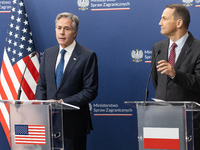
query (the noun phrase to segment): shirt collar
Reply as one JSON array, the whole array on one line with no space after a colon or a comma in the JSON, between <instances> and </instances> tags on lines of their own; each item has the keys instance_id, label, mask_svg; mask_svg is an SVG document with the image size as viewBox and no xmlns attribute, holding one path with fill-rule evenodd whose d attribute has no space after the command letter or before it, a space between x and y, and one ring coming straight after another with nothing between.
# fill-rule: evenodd
<instances>
[{"instance_id":1,"label":"shirt collar","mask_svg":"<svg viewBox=\"0 0 200 150\"><path fill-rule=\"evenodd\" d=\"M76 43L75 39L72 44L65 48L64 48L67 52L71 54L73 51L75 47ZM59 44L59 50L61 53L62 48L63 49Z\"/></svg>"},{"instance_id":2,"label":"shirt collar","mask_svg":"<svg viewBox=\"0 0 200 150\"><path fill-rule=\"evenodd\" d=\"M188 32L184 35L184 36L174 43L176 43L177 44L177 48L178 46L181 50L182 48L185 43L185 42L187 39L189 35ZM170 39L169 49L170 48L171 50L172 45L174 42Z\"/></svg>"}]
</instances>

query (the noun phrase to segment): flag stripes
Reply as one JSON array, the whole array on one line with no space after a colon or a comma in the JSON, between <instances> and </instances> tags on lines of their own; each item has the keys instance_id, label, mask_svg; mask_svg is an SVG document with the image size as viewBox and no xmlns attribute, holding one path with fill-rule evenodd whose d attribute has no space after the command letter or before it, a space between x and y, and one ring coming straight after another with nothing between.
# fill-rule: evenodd
<instances>
[{"instance_id":1,"label":"flag stripes","mask_svg":"<svg viewBox=\"0 0 200 150\"><path fill-rule=\"evenodd\" d=\"M46 145L45 128L45 126L43 125L15 125L15 143L18 144L31 144L42 145Z\"/></svg>"},{"instance_id":2,"label":"flag stripes","mask_svg":"<svg viewBox=\"0 0 200 150\"><path fill-rule=\"evenodd\" d=\"M143 130L144 144L144 148L147 149L168 149L179 150L179 128L167 128L149 127L144 127Z\"/></svg>"}]
</instances>

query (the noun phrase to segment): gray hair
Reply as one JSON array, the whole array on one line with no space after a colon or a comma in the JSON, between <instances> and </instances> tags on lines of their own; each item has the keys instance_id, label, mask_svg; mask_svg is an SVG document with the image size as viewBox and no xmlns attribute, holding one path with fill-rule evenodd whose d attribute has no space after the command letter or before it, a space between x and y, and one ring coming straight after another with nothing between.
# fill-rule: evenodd
<instances>
[{"instance_id":1,"label":"gray hair","mask_svg":"<svg viewBox=\"0 0 200 150\"><path fill-rule=\"evenodd\" d=\"M74 32L78 30L79 24L79 20L77 16L70 13L64 12L59 14L58 14L55 21L55 27L57 24L58 20L64 17L72 20L72 25Z\"/></svg>"}]
</instances>

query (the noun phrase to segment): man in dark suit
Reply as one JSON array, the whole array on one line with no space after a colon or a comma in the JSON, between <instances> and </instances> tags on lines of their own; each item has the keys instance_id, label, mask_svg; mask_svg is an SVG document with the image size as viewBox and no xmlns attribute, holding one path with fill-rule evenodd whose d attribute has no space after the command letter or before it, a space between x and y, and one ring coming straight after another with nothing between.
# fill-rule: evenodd
<instances>
[{"instance_id":1,"label":"man in dark suit","mask_svg":"<svg viewBox=\"0 0 200 150\"><path fill-rule=\"evenodd\" d=\"M96 54L92 51L78 44L75 40L78 30L79 21L78 17L72 14L68 13L62 13L57 16L55 23L56 25L56 37L59 45L45 50L44 55L41 62L39 73L39 79L38 84L36 90L35 98L39 100L53 100L58 102L62 102L74 105L80 107L80 110L75 110L71 111L63 110L63 116L64 140L65 150L85 150L86 146L87 134L89 134L92 127L90 112L88 103L92 101L96 98L98 91L98 75L97 58ZM61 73L62 75L56 73L60 70L60 65L62 69Z\"/></svg>"},{"instance_id":2,"label":"man in dark suit","mask_svg":"<svg viewBox=\"0 0 200 150\"><path fill-rule=\"evenodd\" d=\"M161 34L162 34L169 38L157 43L153 46L152 61L155 59L156 54L160 51L160 54L157 56L155 66L152 66L153 70L152 77L154 87L156 91L155 98L156 98L168 101L193 101L200 102L200 41L194 38L192 34L187 31L189 26L190 20L190 15L188 10L183 5L177 4L173 4L171 5L167 5L166 9L164 10L159 23L161 27ZM195 149L200 149L197 142L198 145L195 145ZM200 135L195 136L195 138L200 137Z\"/></svg>"}]
</instances>

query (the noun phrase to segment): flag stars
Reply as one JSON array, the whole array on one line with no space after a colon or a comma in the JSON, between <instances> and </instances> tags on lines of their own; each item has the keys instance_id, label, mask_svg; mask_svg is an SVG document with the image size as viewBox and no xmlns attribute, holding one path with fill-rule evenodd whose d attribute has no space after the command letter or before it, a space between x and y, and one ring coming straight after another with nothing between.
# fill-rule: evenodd
<instances>
[{"instance_id":1,"label":"flag stars","mask_svg":"<svg viewBox=\"0 0 200 150\"><path fill-rule=\"evenodd\" d=\"M13 65L25 56L30 55L30 53L34 51L34 47L32 47L34 42L33 43L32 33L30 32L29 25L28 16L25 11L24 6L23 0L11 0L13 4L13 6L11 9L10 21L8 25L7 35L6 40L6 47L5 49L8 55L9 60L11 63Z\"/></svg>"},{"instance_id":2,"label":"flag stars","mask_svg":"<svg viewBox=\"0 0 200 150\"><path fill-rule=\"evenodd\" d=\"M15 58L14 57L11 59L13 63L14 61L15 63Z\"/></svg>"},{"instance_id":3,"label":"flag stars","mask_svg":"<svg viewBox=\"0 0 200 150\"><path fill-rule=\"evenodd\" d=\"M13 0L13 4L16 4L16 0Z\"/></svg>"},{"instance_id":4,"label":"flag stars","mask_svg":"<svg viewBox=\"0 0 200 150\"><path fill-rule=\"evenodd\" d=\"M30 38L28 42L30 43L28 44L30 44L34 43L33 42L32 38L31 40Z\"/></svg>"},{"instance_id":5,"label":"flag stars","mask_svg":"<svg viewBox=\"0 0 200 150\"><path fill-rule=\"evenodd\" d=\"M23 40L24 42L26 37L22 36L21 38L22 42Z\"/></svg>"},{"instance_id":6,"label":"flag stars","mask_svg":"<svg viewBox=\"0 0 200 150\"><path fill-rule=\"evenodd\" d=\"M28 52L32 51L32 49L33 48L29 47L27 48Z\"/></svg>"},{"instance_id":7,"label":"flag stars","mask_svg":"<svg viewBox=\"0 0 200 150\"><path fill-rule=\"evenodd\" d=\"M10 46L9 48L8 46L7 51L10 52L11 50Z\"/></svg>"},{"instance_id":8,"label":"flag stars","mask_svg":"<svg viewBox=\"0 0 200 150\"><path fill-rule=\"evenodd\" d=\"M22 31L23 33L27 33L27 29L24 28Z\"/></svg>"},{"instance_id":9,"label":"flag stars","mask_svg":"<svg viewBox=\"0 0 200 150\"><path fill-rule=\"evenodd\" d=\"M19 3L20 7L24 6L23 2L22 1Z\"/></svg>"},{"instance_id":10,"label":"flag stars","mask_svg":"<svg viewBox=\"0 0 200 150\"><path fill-rule=\"evenodd\" d=\"M20 57L22 57L23 53L19 52L18 55Z\"/></svg>"},{"instance_id":11,"label":"flag stars","mask_svg":"<svg viewBox=\"0 0 200 150\"><path fill-rule=\"evenodd\" d=\"M11 28L15 27L14 26L11 22L10 27Z\"/></svg>"},{"instance_id":12,"label":"flag stars","mask_svg":"<svg viewBox=\"0 0 200 150\"><path fill-rule=\"evenodd\" d=\"M16 20L18 23L21 22L21 18L18 17Z\"/></svg>"},{"instance_id":13,"label":"flag stars","mask_svg":"<svg viewBox=\"0 0 200 150\"><path fill-rule=\"evenodd\" d=\"M12 14L11 19L11 20L15 20L13 19L15 18Z\"/></svg>"},{"instance_id":14,"label":"flag stars","mask_svg":"<svg viewBox=\"0 0 200 150\"><path fill-rule=\"evenodd\" d=\"M9 34L11 37L13 34L13 32L10 31Z\"/></svg>"},{"instance_id":15,"label":"flag stars","mask_svg":"<svg viewBox=\"0 0 200 150\"><path fill-rule=\"evenodd\" d=\"M13 52L13 55L16 54L16 50L11 51Z\"/></svg>"},{"instance_id":16,"label":"flag stars","mask_svg":"<svg viewBox=\"0 0 200 150\"><path fill-rule=\"evenodd\" d=\"M20 29L19 28L21 27L17 26L15 27L16 31Z\"/></svg>"},{"instance_id":17,"label":"flag stars","mask_svg":"<svg viewBox=\"0 0 200 150\"><path fill-rule=\"evenodd\" d=\"M19 47L21 48L19 49L24 49L24 45L22 44L21 43Z\"/></svg>"},{"instance_id":18,"label":"flag stars","mask_svg":"<svg viewBox=\"0 0 200 150\"><path fill-rule=\"evenodd\" d=\"M28 25L28 21L26 19L24 22L24 25Z\"/></svg>"},{"instance_id":19,"label":"flag stars","mask_svg":"<svg viewBox=\"0 0 200 150\"><path fill-rule=\"evenodd\" d=\"M17 46L17 42L16 41L13 43L14 47Z\"/></svg>"},{"instance_id":20,"label":"flag stars","mask_svg":"<svg viewBox=\"0 0 200 150\"><path fill-rule=\"evenodd\" d=\"M13 12L15 12L15 8L13 6L12 11Z\"/></svg>"},{"instance_id":21,"label":"flag stars","mask_svg":"<svg viewBox=\"0 0 200 150\"><path fill-rule=\"evenodd\" d=\"M12 40L10 38L8 41L9 44L12 44Z\"/></svg>"},{"instance_id":22,"label":"flag stars","mask_svg":"<svg viewBox=\"0 0 200 150\"><path fill-rule=\"evenodd\" d=\"M17 33L14 35L15 39L18 38L18 34Z\"/></svg>"},{"instance_id":23,"label":"flag stars","mask_svg":"<svg viewBox=\"0 0 200 150\"><path fill-rule=\"evenodd\" d=\"M19 15L22 14L22 10L18 10L18 13Z\"/></svg>"}]
</instances>

